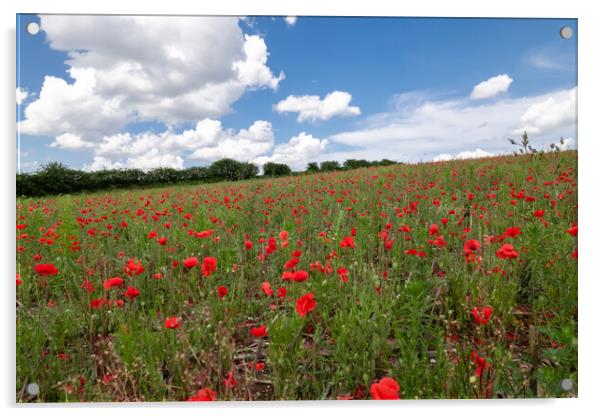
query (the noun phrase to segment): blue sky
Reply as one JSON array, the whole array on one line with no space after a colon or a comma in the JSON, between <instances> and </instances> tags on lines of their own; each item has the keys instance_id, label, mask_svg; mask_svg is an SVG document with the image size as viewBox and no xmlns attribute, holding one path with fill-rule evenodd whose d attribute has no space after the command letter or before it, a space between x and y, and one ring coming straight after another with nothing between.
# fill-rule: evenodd
<instances>
[{"instance_id":1,"label":"blue sky","mask_svg":"<svg viewBox=\"0 0 602 416\"><path fill-rule=\"evenodd\" d=\"M577 22L569 19L488 19L300 17L286 21L283 17L211 18L194 17L141 19L109 16L50 16L18 15L17 24L18 117L20 136L19 163L24 172L56 160L78 169L133 167L148 169L161 166L182 167L206 165L219 158L230 157L260 164L269 161L285 162L300 170L310 161L355 158L419 161L481 156L512 151L506 137L518 137L525 128L538 148L566 137L569 146L576 147ZM40 23L42 31L32 37L25 29L29 22ZM573 28L573 38L564 40L558 33L563 25Z\"/></svg>"}]
</instances>

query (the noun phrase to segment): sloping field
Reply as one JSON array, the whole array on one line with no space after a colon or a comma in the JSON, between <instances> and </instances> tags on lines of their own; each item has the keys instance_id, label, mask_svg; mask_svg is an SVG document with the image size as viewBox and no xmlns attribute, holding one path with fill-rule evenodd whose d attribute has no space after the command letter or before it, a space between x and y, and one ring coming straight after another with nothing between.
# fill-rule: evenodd
<instances>
[{"instance_id":1,"label":"sloping field","mask_svg":"<svg viewBox=\"0 0 602 416\"><path fill-rule=\"evenodd\" d=\"M208 185L17 200L17 399L23 401L110 401L326 399L561 397L577 395L577 152L558 152L529 157L502 157L477 160L387 167ZM37 397L27 394L27 384L36 382L41 389ZM569 392L560 387L564 378L574 382Z\"/></svg>"}]
</instances>

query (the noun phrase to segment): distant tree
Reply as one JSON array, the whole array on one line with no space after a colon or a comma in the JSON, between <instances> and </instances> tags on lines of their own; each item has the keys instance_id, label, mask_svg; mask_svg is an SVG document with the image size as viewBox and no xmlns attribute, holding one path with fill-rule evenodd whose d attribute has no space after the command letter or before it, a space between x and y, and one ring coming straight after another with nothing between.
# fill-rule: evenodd
<instances>
[{"instance_id":1,"label":"distant tree","mask_svg":"<svg viewBox=\"0 0 602 416\"><path fill-rule=\"evenodd\" d=\"M83 182L82 179L82 172L77 170L71 169L59 162L52 162L45 165L33 175L34 185L40 188L40 192L43 194L50 193L52 194L76 192L82 189Z\"/></svg>"},{"instance_id":2,"label":"distant tree","mask_svg":"<svg viewBox=\"0 0 602 416\"><path fill-rule=\"evenodd\" d=\"M343 167L345 169L355 169L369 167L373 164L370 162L364 159L359 160L355 159L349 159L344 162Z\"/></svg>"},{"instance_id":3,"label":"distant tree","mask_svg":"<svg viewBox=\"0 0 602 416\"><path fill-rule=\"evenodd\" d=\"M162 184L175 183L179 182L183 180L183 175L182 171L172 168L167 168L163 167L154 169L146 173L145 177L145 181L149 184Z\"/></svg>"},{"instance_id":4,"label":"distant tree","mask_svg":"<svg viewBox=\"0 0 602 416\"><path fill-rule=\"evenodd\" d=\"M281 163L277 163L269 162L263 165L264 176L269 176L274 177L279 176L290 175L292 171L288 165Z\"/></svg>"},{"instance_id":5,"label":"distant tree","mask_svg":"<svg viewBox=\"0 0 602 416\"><path fill-rule=\"evenodd\" d=\"M320 169L317 162L311 162L307 164L306 172L311 173L319 172Z\"/></svg>"},{"instance_id":6,"label":"distant tree","mask_svg":"<svg viewBox=\"0 0 602 416\"><path fill-rule=\"evenodd\" d=\"M397 162L387 159L383 159L377 162L373 162L377 165L380 166L387 166L397 164Z\"/></svg>"},{"instance_id":7,"label":"distant tree","mask_svg":"<svg viewBox=\"0 0 602 416\"><path fill-rule=\"evenodd\" d=\"M242 162L240 168L239 177L238 175L238 180L249 179L250 179L257 176L259 172L259 168L254 164L249 162Z\"/></svg>"},{"instance_id":8,"label":"distant tree","mask_svg":"<svg viewBox=\"0 0 602 416\"><path fill-rule=\"evenodd\" d=\"M188 181L203 181L208 179L209 175L208 168L204 167L190 167L182 171L183 180Z\"/></svg>"},{"instance_id":9,"label":"distant tree","mask_svg":"<svg viewBox=\"0 0 602 416\"><path fill-rule=\"evenodd\" d=\"M213 163L208 169L209 177L215 180L228 180L233 181L251 178L258 174L258 170L257 166L251 163L239 162L233 159L222 159Z\"/></svg>"},{"instance_id":10,"label":"distant tree","mask_svg":"<svg viewBox=\"0 0 602 416\"><path fill-rule=\"evenodd\" d=\"M338 170L340 169L340 166L338 161L325 161L320 164L320 171L326 172Z\"/></svg>"}]
</instances>

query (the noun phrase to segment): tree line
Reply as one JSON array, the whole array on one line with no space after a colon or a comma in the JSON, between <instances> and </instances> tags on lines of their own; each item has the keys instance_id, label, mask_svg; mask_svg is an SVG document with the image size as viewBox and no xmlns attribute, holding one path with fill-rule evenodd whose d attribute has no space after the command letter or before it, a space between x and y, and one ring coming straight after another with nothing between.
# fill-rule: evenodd
<instances>
[{"instance_id":1,"label":"tree line","mask_svg":"<svg viewBox=\"0 0 602 416\"><path fill-rule=\"evenodd\" d=\"M158 168L148 171L144 171L140 169L109 169L94 171L84 171L70 168L60 162L52 162L31 173L16 173L16 196L38 196L84 192L90 192L121 188L142 187L165 184L173 184L190 182L207 183L226 181L235 181L254 178L259 175L259 168L251 162L241 162L231 159L221 159L206 167L192 167L184 169L164 168ZM387 159L379 161L373 161L350 159L341 164L336 161L324 161L319 164L314 162L308 164L305 172L312 173L354 169L373 166L385 166L397 163ZM269 162L263 165L263 177L277 177L295 174L287 164Z\"/></svg>"}]
</instances>

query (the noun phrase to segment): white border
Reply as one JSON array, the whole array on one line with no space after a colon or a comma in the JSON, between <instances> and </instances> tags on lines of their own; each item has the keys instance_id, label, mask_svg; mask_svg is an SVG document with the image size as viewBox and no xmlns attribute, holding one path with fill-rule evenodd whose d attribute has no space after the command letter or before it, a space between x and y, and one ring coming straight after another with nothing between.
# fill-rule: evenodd
<instances>
[{"instance_id":1,"label":"white border","mask_svg":"<svg viewBox=\"0 0 602 416\"><path fill-rule=\"evenodd\" d=\"M599 153L602 136L600 129L600 100L602 96L599 79L602 72L601 60L602 20L594 7L595 2L560 1L530 2L522 0L507 0L500 2L465 0L428 0L401 2L381 0L358 1L266 0L223 0L210 2L174 0L153 3L118 0L103 0L99 2L55 0L51 2L39 0L0 1L3 41L0 59L3 63L1 113L3 120L2 154L5 159L1 169L5 200L1 206L4 231L0 251L4 267L1 308L3 336L0 387L3 407L7 407L7 413L79 415L106 415L108 405L64 407L54 405L16 408L14 404L14 325L15 215L14 192L15 152L15 27L16 13L193 14L236 15L311 15L485 17L558 17L579 19L579 122L579 219L580 225L579 246L579 399L569 400L455 401L407 401L402 403L348 402L291 402L240 404L234 403L204 406L184 404L121 405L109 411L130 415L145 414L165 414L171 407L181 414L272 414L303 415L336 411L363 415L372 411L388 414L427 412L448 415L486 414L487 416L525 411L550 414L591 413L600 394L602 370L599 350L602 345L600 332L602 311L596 307L602 294L600 264L595 258L602 250L599 246L602 239L600 204L601 181Z\"/></svg>"}]
</instances>

